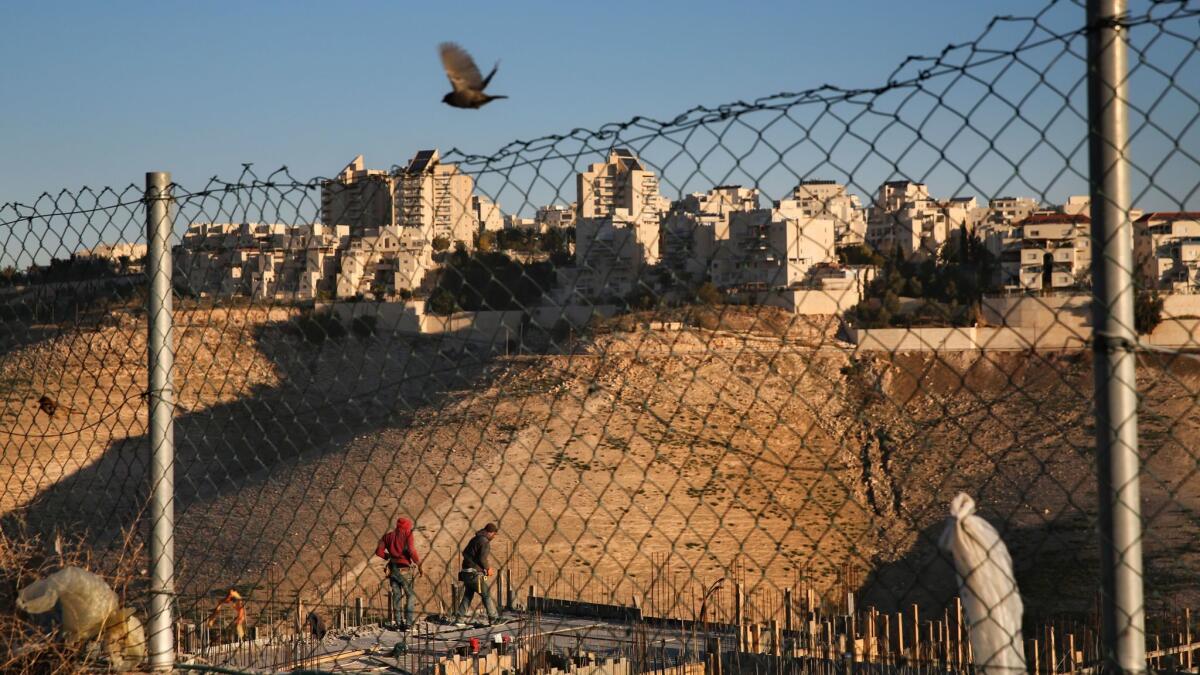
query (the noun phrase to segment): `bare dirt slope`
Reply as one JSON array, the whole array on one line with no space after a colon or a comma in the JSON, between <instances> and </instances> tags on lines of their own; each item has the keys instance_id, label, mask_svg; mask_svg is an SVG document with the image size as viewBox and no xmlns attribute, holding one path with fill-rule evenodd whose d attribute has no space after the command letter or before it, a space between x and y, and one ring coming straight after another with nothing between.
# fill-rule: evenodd
<instances>
[{"instance_id":1,"label":"bare dirt slope","mask_svg":"<svg viewBox=\"0 0 1200 675\"><path fill-rule=\"evenodd\" d=\"M636 320L616 323L565 355L480 356L443 344L381 336L306 342L289 327L292 313L232 310L181 312L178 342L180 386L177 555L185 610L234 585L261 602L299 591L310 601L367 595L382 604L380 563L370 557L377 539L399 513L415 517L429 575L417 585L427 610L446 603L459 548L475 529L492 519L502 526L495 553L517 587L557 585L599 599L689 607L697 587L743 568L748 582L778 590L802 578L829 588L847 564L861 570L865 598L883 608L918 601L936 607L952 593L953 575L932 546L952 495L968 490L1012 545L1027 603L1036 611L1088 609L1097 577L1090 362L1086 355L975 354L854 356L822 326L793 326L784 321L724 321L676 330L647 330ZM74 332L5 352L0 369L9 392L0 475L8 527L87 530L99 547L139 521L145 488L144 333L135 317L118 318L96 331ZM1194 590L1197 490L1194 459L1200 367L1187 360L1144 363L1142 427L1151 596L1189 599ZM30 402L46 391L82 414L45 419Z\"/></svg>"}]
</instances>

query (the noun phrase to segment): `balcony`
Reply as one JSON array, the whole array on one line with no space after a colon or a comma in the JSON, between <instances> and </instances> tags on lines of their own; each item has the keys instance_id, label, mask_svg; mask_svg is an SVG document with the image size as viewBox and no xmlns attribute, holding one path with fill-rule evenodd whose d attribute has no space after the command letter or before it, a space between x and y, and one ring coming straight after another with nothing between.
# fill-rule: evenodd
<instances>
[{"instance_id":1,"label":"balcony","mask_svg":"<svg viewBox=\"0 0 1200 675\"><path fill-rule=\"evenodd\" d=\"M1076 263L1077 257L1075 250L1072 248L1064 248L1060 249L1054 250L1053 255L1053 261L1056 263L1063 263L1073 265Z\"/></svg>"}]
</instances>

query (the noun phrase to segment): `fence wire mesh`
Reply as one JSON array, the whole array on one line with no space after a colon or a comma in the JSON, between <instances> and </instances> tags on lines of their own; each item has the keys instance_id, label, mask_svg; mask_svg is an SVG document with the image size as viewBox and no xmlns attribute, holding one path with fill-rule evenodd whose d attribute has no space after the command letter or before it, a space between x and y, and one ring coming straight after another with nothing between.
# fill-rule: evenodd
<instances>
[{"instance_id":1,"label":"fence wire mesh","mask_svg":"<svg viewBox=\"0 0 1200 675\"><path fill-rule=\"evenodd\" d=\"M1053 1L1034 17L996 19L977 40L905 62L878 88L822 88L512 143L491 154L428 150L382 171L357 158L334 178L298 179L285 170L172 188L175 385L174 655L181 667L436 672L687 672L1024 669L1052 673L1095 668L1104 656L1093 359L1092 233L1088 195L1087 33L1079 4ZM0 206L0 339L3 622L7 670L120 665L111 620L79 641L43 638L49 628L70 631L67 593L60 590L58 619L41 620L19 588L69 565L99 573L143 622L150 606L147 332L146 205L143 186L65 191ZM1197 601L1200 280L1198 8L1187 2L1145 5L1120 23L1129 47L1128 97L1137 361L1137 403L1147 649L1153 666L1193 669L1193 606ZM457 611L465 588L495 602Z\"/></svg>"}]
</instances>

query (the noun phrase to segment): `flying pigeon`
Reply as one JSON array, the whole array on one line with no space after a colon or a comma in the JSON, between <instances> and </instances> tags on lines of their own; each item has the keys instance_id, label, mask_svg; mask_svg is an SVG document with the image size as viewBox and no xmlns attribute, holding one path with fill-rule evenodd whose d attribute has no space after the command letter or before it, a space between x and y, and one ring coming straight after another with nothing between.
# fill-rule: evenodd
<instances>
[{"instance_id":1,"label":"flying pigeon","mask_svg":"<svg viewBox=\"0 0 1200 675\"><path fill-rule=\"evenodd\" d=\"M439 50L443 65L454 90L443 97L443 102L454 107L475 109L495 99L507 98L507 96L486 94L484 90L497 72L498 61L486 78L482 77L480 71L471 56L457 44L447 42L440 45Z\"/></svg>"}]
</instances>

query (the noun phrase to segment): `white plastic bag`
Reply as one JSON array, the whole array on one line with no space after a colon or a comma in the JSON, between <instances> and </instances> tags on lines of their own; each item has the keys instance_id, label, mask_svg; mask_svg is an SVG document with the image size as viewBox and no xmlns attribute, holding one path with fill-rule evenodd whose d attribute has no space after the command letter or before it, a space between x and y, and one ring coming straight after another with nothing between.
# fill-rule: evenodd
<instances>
[{"instance_id":1,"label":"white plastic bag","mask_svg":"<svg viewBox=\"0 0 1200 675\"><path fill-rule=\"evenodd\" d=\"M66 567L21 589L17 601L17 608L34 615L51 611L57 605L61 608L63 637L68 642L92 638L100 634L106 625L106 621L119 607L118 597L101 577L77 567Z\"/></svg>"},{"instance_id":2,"label":"white plastic bag","mask_svg":"<svg viewBox=\"0 0 1200 675\"><path fill-rule=\"evenodd\" d=\"M134 668L144 659L146 646L143 625L131 609L123 608L113 613L108 620L103 639L105 651L111 666L118 671L125 671Z\"/></svg>"}]
</instances>

